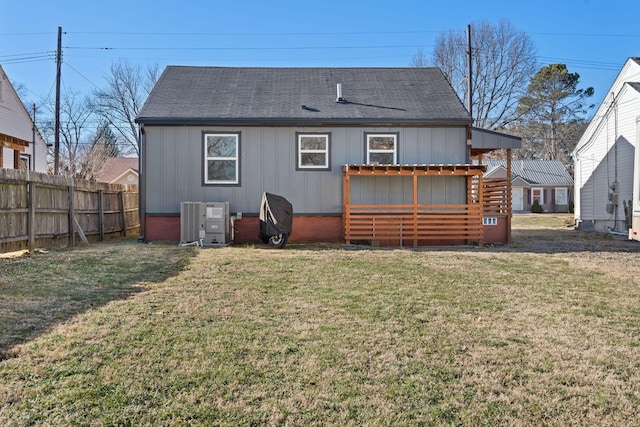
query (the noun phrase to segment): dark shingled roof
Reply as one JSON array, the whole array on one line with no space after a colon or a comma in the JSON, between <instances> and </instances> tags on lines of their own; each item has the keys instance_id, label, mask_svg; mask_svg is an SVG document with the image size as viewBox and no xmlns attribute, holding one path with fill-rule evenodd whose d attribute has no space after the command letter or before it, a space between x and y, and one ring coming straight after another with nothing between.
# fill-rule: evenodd
<instances>
[{"instance_id":1,"label":"dark shingled roof","mask_svg":"<svg viewBox=\"0 0 640 427\"><path fill-rule=\"evenodd\" d=\"M111 182L123 174L130 169L137 173L138 173L138 158L111 157L113 158L107 158L96 178L96 181L103 182Z\"/></svg>"},{"instance_id":2,"label":"dark shingled roof","mask_svg":"<svg viewBox=\"0 0 640 427\"><path fill-rule=\"evenodd\" d=\"M471 124L470 116L440 70L436 68L249 68L169 66L165 70L138 115L137 122L145 124L279 124L304 122L309 125L316 123L352 123L411 124L448 123ZM343 102L336 102L338 82L342 85Z\"/></svg>"}]
</instances>

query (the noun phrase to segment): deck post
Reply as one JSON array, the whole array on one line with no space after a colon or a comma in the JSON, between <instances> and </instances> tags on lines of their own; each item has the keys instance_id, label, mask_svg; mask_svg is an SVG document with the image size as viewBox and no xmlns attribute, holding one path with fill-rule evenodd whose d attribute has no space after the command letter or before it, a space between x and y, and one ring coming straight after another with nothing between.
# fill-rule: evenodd
<instances>
[{"instance_id":1,"label":"deck post","mask_svg":"<svg viewBox=\"0 0 640 427\"><path fill-rule=\"evenodd\" d=\"M416 247L418 246L418 177L414 172L413 179L413 246Z\"/></svg>"},{"instance_id":2,"label":"deck post","mask_svg":"<svg viewBox=\"0 0 640 427\"><path fill-rule=\"evenodd\" d=\"M343 168L343 227L346 245L351 243L350 234L350 181L350 176L348 172L349 166L345 165Z\"/></svg>"}]
</instances>

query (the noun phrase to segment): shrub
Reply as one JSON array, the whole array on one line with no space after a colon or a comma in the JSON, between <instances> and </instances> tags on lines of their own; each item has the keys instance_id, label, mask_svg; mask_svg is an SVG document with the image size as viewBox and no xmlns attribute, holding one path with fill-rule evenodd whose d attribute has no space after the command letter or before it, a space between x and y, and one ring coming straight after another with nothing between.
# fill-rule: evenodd
<instances>
[{"instance_id":1,"label":"shrub","mask_svg":"<svg viewBox=\"0 0 640 427\"><path fill-rule=\"evenodd\" d=\"M543 209L538 200L536 199L535 199L531 207L531 212L534 213L543 213Z\"/></svg>"}]
</instances>

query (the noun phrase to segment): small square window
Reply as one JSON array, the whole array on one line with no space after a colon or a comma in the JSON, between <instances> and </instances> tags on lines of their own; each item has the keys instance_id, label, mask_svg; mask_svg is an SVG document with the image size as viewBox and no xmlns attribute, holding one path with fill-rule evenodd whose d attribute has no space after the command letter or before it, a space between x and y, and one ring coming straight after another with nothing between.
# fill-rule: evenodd
<instances>
[{"instance_id":1,"label":"small square window","mask_svg":"<svg viewBox=\"0 0 640 427\"><path fill-rule=\"evenodd\" d=\"M366 146L366 164L398 164L398 140L398 134L365 134Z\"/></svg>"},{"instance_id":2,"label":"small square window","mask_svg":"<svg viewBox=\"0 0 640 427\"><path fill-rule=\"evenodd\" d=\"M330 170L330 133L296 133L297 157L296 170Z\"/></svg>"}]
</instances>

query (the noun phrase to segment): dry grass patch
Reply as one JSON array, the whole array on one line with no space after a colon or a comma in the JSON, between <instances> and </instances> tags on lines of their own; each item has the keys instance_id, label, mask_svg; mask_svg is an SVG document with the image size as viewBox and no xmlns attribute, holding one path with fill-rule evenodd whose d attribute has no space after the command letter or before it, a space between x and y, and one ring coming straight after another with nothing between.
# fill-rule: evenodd
<instances>
[{"instance_id":1,"label":"dry grass patch","mask_svg":"<svg viewBox=\"0 0 640 427\"><path fill-rule=\"evenodd\" d=\"M12 356L0 363L0 424L285 425L616 425L635 423L640 415L640 284L634 277L616 278L615 268L640 261L637 249L623 245L625 252L594 252L588 240L580 253L526 248L521 240L500 248L456 248L425 250L347 250L331 245L292 245L280 251L247 246L200 250L182 266L179 274L144 283L141 290L84 311L10 351ZM184 260L184 248L161 248L164 258ZM605 260L586 268L575 260L581 255ZM95 276L88 274L77 280L90 286ZM554 245L553 235L542 246ZM133 246L146 251L154 247Z\"/></svg>"}]
</instances>

